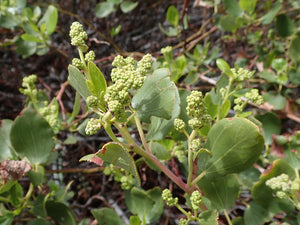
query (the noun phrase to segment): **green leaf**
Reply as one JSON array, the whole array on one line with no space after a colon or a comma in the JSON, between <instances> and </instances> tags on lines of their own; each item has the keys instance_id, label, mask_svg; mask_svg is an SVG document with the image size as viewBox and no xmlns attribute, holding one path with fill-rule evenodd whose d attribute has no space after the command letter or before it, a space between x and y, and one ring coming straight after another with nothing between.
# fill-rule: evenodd
<instances>
[{"instance_id":1,"label":"green leaf","mask_svg":"<svg viewBox=\"0 0 300 225\"><path fill-rule=\"evenodd\" d=\"M179 113L180 102L179 101L179 96L177 88L174 82L170 81L169 70L164 68L155 70L153 74L148 77L145 81L144 85L138 90L136 94L132 100L132 107L136 110L138 115L140 119L144 122L150 123L151 116L154 116L166 119L171 119L175 115L174 111Z\"/></svg>"},{"instance_id":2,"label":"green leaf","mask_svg":"<svg viewBox=\"0 0 300 225\"><path fill-rule=\"evenodd\" d=\"M240 17L238 16L242 15L243 11L240 7L237 1L235 0L224 0L224 4L226 12L230 15L234 17Z\"/></svg>"},{"instance_id":3,"label":"green leaf","mask_svg":"<svg viewBox=\"0 0 300 225\"><path fill-rule=\"evenodd\" d=\"M101 99L101 102L104 106L106 103L104 100L104 96L106 92L107 84L104 76L97 66L92 62L89 62L88 65L88 72L90 76L92 83L94 87L94 92L91 90L90 90L93 94Z\"/></svg>"},{"instance_id":4,"label":"green leaf","mask_svg":"<svg viewBox=\"0 0 300 225\"><path fill-rule=\"evenodd\" d=\"M43 196L45 195L38 195L34 203L33 204L33 211L35 215L40 217L45 218L47 217L46 204L47 199L49 196L50 195Z\"/></svg>"},{"instance_id":5,"label":"green leaf","mask_svg":"<svg viewBox=\"0 0 300 225\"><path fill-rule=\"evenodd\" d=\"M266 181L272 178L280 175L284 173L288 175L293 179L294 179L295 175L294 169L289 165L289 163L282 159L278 159L277 161L276 159L265 173L261 175L260 180L260 181L255 184L252 188L251 192L253 200L264 208L267 209L271 209L271 208L276 212L280 212L280 210L286 211L290 208L286 204L285 200L281 199L278 198L273 196L274 192L270 187L266 186Z\"/></svg>"},{"instance_id":6,"label":"green leaf","mask_svg":"<svg viewBox=\"0 0 300 225\"><path fill-rule=\"evenodd\" d=\"M204 225L218 225L218 212L215 210L209 210L205 211L202 211L199 216L199 224Z\"/></svg>"},{"instance_id":7,"label":"green leaf","mask_svg":"<svg viewBox=\"0 0 300 225\"><path fill-rule=\"evenodd\" d=\"M260 77L266 80L271 83L277 83L277 80L274 74L266 70L262 71L259 75Z\"/></svg>"},{"instance_id":8,"label":"green leaf","mask_svg":"<svg viewBox=\"0 0 300 225\"><path fill-rule=\"evenodd\" d=\"M176 7L172 5L168 8L167 13L167 21L172 25L175 27L177 27L179 22L179 13Z\"/></svg>"},{"instance_id":9,"label":"green leaf","mask_svg":"<svg viewBox=\"0 0 300 225\"><path fill-rule=\"evenodd\" d=\"M5 120L1 120L0 127L0 162L1 162L6 159L17 159L16 154L12 146L10 139L10 134L11 128L13 124L13 121L8 119L3 119Z\"/></svg>"},{"instance_id":10,"label":"green leaf","mask_svg":"<svg viewBox=\"0 0 300 225\"><path fill-rule=\"evenodd\" d=\"M141 221L138 216L130 216L129 220L130 224L131 225L141 225Z\"/></svg>"},{"instance_id":11,"label":"green leaf","mask_svg":"<svg viewBox=\"0 0 300 225\"><path fill-rule=\"evenodd\" d=\"M170 152L165 146L157 142L153 142L151 143L150 144L151 152L160 160L170 160L171 157Z\"/></svg>"},{"instance_id":12,"label":"green leaf","mask_svg":"<svg viewBox=\"0 0 300 225\"><path fill-rule=\"evenodd\" d=\"M111 2L101 2L96 5L95 12L96 17L101 18L107 17L108 15L112 13L116 10L115 8L115 4Z\"/></svg>"},{"instance_id":13,"label":"green leaf","mask_svg":"<svg viewBox=\"0 0 300 225\"><path fill-rule=\"evenodd\" d=\"M246 225L260 225L265 223L263 222L268 222L272 216L265 208L254 202L250 202L250 203L245 212L244 218L245 224Z\"/></svg>"},{"instance_id":14,"label":"green leaf","mask_svg":"<svg viewBox=\"0 0 300 225\"><path fill-rule=\"evenodd\" d=\"M263 98L264 102L268 102L271 106L272 105L274 110L280 110L284 109L284 108L286 104L286 100L281 94L277 93L270 92L266 92L263 94Z\"/></svg>"},{"instance_id":15,"label":"green leaf","mask_svg":"<svg viewBox=\"0 0 300 225\"><path fill-rule=\"evenodd\" d=\"M35 170L33 170L29 171L28 175L32 184L35 186L37 186L43 183L46 179L45 174L45 170L43 166L39 165L38 166Z\"/></svg>"},{"instance_id":16,"label":"green leaf","mask_svg":"<svg viewBox=\"0 0 300 225\"><path fill-rule=\"evenodd\" d=\"M99 225L123 225L123 221L122 220L113 209L107 208L103 207L105 208L95 209L91 211L91 212L93 216L94 216L97 221Z\"/></svg>"},{"instance_id":17,"label":"green leaf","mask_svg":"<svg viewBox=\"0 0 300 225\"><path fill-rule=\"evenodd\" d=\"M225 118L227 115L231 107L231 104L230 100L226 100L222 105L222 106L218 108L219 119Z\"/></svg>"},{"instance_id":18,"label":"green leaf","mask_svg":"<svg viewBox=\"0 0 300 225\"><path fill-rule=\"evenodd\" d=\"M37 48L37 44L38 43L34 42L25 41L20 38L16 41L17 48L16 50L18 54L21 54L23 58L26 58L32 55L36 52Z\"/></svg>"},{"instance_id":19,"label":"green leaf","mask_svg":"<svg viewBox=\"0 0 300 225\"><path fill-rule=\"evenodd\" d=\"M224 73L229 76L233 76L233 72L232 72L230 67L228 63L224 60L219 58L219 59L216 60L216 64L219 69Z\"/></svg>"},{"instance_id":20,"label":"green leaf","mask_svg":"<svg viewBox=\"0 0 300 225\"><path fill-rule=\"evenodd\" d=\"M278 72L285 70L288 65L285 59L283 58L275 58L277 59L273 59L271 65L271 67L277 71L280 71Z\"/></svg>"},{"instance_id":21,"label":"green leaf","mask_svg":"<svg viewBox=\"0 0 300 225\"><path fill-rule=\"evenodd\" d=\"M136 168L135 162L131 155L129 154L127 149L124 148L121 144L117 143L108 143L103 146L101 150L100 150L96 153L93 158L86 158L86 160L90 161L94 161L95 159L94 157L98 157L108 164L112 164L125 170L131 173L137 180L139 185L140 185L140 180L139 175Z\"/></svg>"},{"instance_id":22,"label":"green leaf","mask_svg":"<svg viewBox=\"0 0 300 225\"><path fill-rule=\"evenodd\" d=\"M13 223L14 219L14 214L12 213L8 213L4 215L1 215L0 218L0 224L3 225L11 225Z\"/></svg>"},{"instance_id":23,"label":"green leaf","mask_svg":"<svg viewBox=\"0 0 300 225\"><path fill-rule=\"evenodd\" d=\"M240 26L237 22L235 17L229 16L231 15L227 15L222 17L221 18L219 22L219 25L221 30L235 33L236 31Z\"/></svg>"},{"instance_id":24,"label":"green leaf","mask_svg":"<svg viewBox=\"0 0 300 225\"><path fill-rule=\"evenodd\" d=\"M91 95L91 94L86 84L85 78L83 74L74 66L73 65L69 65L68 68L69 75L68 80L71 86L77 91L78 91L81 96L85 99L89 96Z\"/></svg>"},{"instance_id":25,"label":"green leaf","mask_svg":"<svg viewBox=\"0 0 300 225\"><path fill-rule=\"evenodd\" d=\"M280 14L282 15L278 15L276 19L276 28L278 32L281 37L287 37L293 34L295 29L295 25L293 21L285 14Z\"/></svg>"},{"instance_id":26,"label":"green leaf","mask_svg":"<svg viewBox=\"0 0 300 225\"><path fill-rule=\"evenodd\" d=\"M122 2L120 5L120 8L123 13L127 13L133 10L138 6L138 2L124 1L126 2Z\"/></svg>"},{"instance_id":27,"label":"green leaf","mask_svg":"<svg viewBox=\"0 0 300 225\"><path fill-rule=\"evenodd\" d=\"M23 40L27 41L40 43L44 43L44 41L30 34L24 33L26 34L22 34L21 37Z\"/></svg>"},{"instance_id":28,"label":"green leaf","mask_svg":"<svg viewBox=\"0 0 300 225\"><path fill-rule=\"evenodd\" d=\"M69 207L64 204L60 202L52 201L47 201L46 204L46 208L48 216L52 217L55 220L65 225L76 225L76 221Z\"/></svg>"},{"instance_id":29,"label":"green leaf","mask_svg":"<svg viewBox=\"0 0 300 225\"><path fill-rule=\"evenodd\" d=\"M271 23L277 14L281 9L282 6L281 1L277 1L275 4L275 6L271 8L271 10L261 18L262 24L265 25Z\"/></svg>"},{"instance_id":30,"label":"green leaf","mask_svg":"<svg viewBox=\"0 0 300 225\"><path fill-rule=\"evenodd\" d=\"M206 197L211 201L213 208L215 208L220 211L223 211L224 209L228 210L232 208L235 204L236 199L239 193L239 184L236 175L230 174L223 177L219 177L216 181L212 181L206 178L205 177L198 182L198 184L200 188L204 192L205 196Z\"/></svg>"},{"instance_id":31,"label":"green leaf","mask_svg":"<svg viewBox=\"0 0 300 225\"><path fill-rule=\"evenodd\" d=\"M161 189L157 187L153 189L146 191L143 190L135 187L133 187L130 191L126 191L125 194L125 202L129 209L133 214L137 214L141 221L145 220L147 224L156 222L160 217L163 211L164 206L163 201L161 197Z\"/></svg>"},{"instance_id":32,"label":"green leaf","mask_svg":"<svg viewBox=\"0 0 300 225\"><path fill-rule=\"evenodd\" d=\"M38 218L40 219L34 219L36 220L29 221L28 225L52 225L54 224L44 219Z\"/></svg>"},{"instance_id":33,"label":"green leaf","mask_svg":"<svg viewBox=\"0 0 300 225\"><path fill-rule=\"evenodd\" d=\"M265 143L269 145L271 145L273 142L272 135L280 134L281 126L281 121L277 116L276 114L269 112L266 113L262 115L257 114L255 117L262 123L264 133L263 134L265 139Z\"/></svg>"},{"instance_id":34,"label":"green leaf","mask_svg":"<svg viewBox=\"0 0 300 225\"><path fill-rule=\"evenodd\" d=\"M58 18L58 12L56 7L52 5L49 5L45 13L41 19L38 24L40 27L44 22L46 26L46 30L48 35L52 34L55 30L57 24Z\"/></svg>"},{"instance_id":35,"label":"green leaf","mask_svg":"<svg viewBox=\"0 0 300 225\"><path fill-rule=\"evenodd\" d=\"M245 11L248 11L249 14L252 14L254 12L257 0L240 0L239 3L240 8Z\"/></svg>"},{"instance_id":36,"label":"green leaf","mask_svg":"<svg viewBox=\"0 0 300 225\"><path fill-rule=\"evenodd\" d=\"M292 40L291 45L288 52L289 52L289 54L291 58L294 62L298 61L300 58L300 36L298 35Z\"/></svg>"},{"instance_id":37,"label":"green leaf","mask_svg":"<svg viewBox=\"0 0 300 225\"><path fill-rule=\"evenodd\" d=\"M52 138L54 134L51 128L47 122L35 111L32 109L28 108L23 111L22 115L17 117L11 129L10 138L13 146L18 155L22 158L26 158L33 164L39 164L47 162L47 160L55 144Z\"/></svg>"},{"instance_id":38,"label":"green leaf","mask_svg":"<svg viewBox=\"0 0 300 225\"><path fill-rule=\"evenodd\" d=\"M208 134L206 143L204 147L211 151L212 157L205 162L203 162L204 169L208 178L214 178L226 175L227 174L240 172L252 166L254 162L258 159L264 147L264 138L259 132L258 127L247 119L238 117L236 118L226 118L219 121L211 128Z\"/></svg>"}]
</instances>

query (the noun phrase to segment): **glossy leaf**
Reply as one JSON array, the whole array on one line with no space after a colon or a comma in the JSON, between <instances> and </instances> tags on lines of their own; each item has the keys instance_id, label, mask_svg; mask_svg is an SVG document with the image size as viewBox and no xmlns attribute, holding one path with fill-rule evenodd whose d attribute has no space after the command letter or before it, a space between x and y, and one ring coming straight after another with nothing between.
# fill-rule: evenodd
<instances>
[{"instance_id":1,"label":"glossy leaf","mask_svg":"<svg viewBox=\"0 0 300 225\"><path fill-rule=\"evenodd\" d=\"M77 224L72 212L69 207L68 207L64 204L60 202L52 201L47 201L46 204L46 208L48 216L52 217L55 220L65 225L75 225Z\"/></svg>"},{"instance_id":2,"label":"glossy leaf","mask_svg":"<svg viewBox=\"0 0 300 225\"><path fill-rule=\"evenodd\" d=\"M127 149L124 148L121 144L115 143L106 143L102 148L102 149L97 152L94 156L89 158L85 158L85 160L92 161L96 160L95 157L102 159L105 163L112 164L125 170L131 173L137 180L140 186L140 180L139 175L136 168L135 162L131 155L129 154Z\"/></svg>"},{"instance_id":3,"label":"glossy leaf","mask_svg":"<svg viewBox=\"0 0 300 225\"><path fill-rule=\"evenodd\" d=\"M164 205L161 195L161 193L162 193L160 188L156 188L146 191L143 190L135 187L133 187L130 191L126 191L125 194L125 200L126 204L131 212L135 214L139 217L142 222L144 218L147 224L156 222L160 217L163 211Z\"/></svg>"},{"instance_id":4,"label":"glossy leaf","mask_svg":"<svg viewBox=\"0 0 300 225\"><path fill-rule=\"evenodd\" d=\"M17 159L16 154L12 146L10 139L10 133L13 122L12 120L5 119L0 121L1 122L0 131L0 162L1 162L6 159Z\"/></svg>"},{"instance_id":5,"label":"glossy leaf","mask_svg":"<svg viewBox=\"0 0 300 225\"><path fill-rule=\"evenodd\" d=\"M98 209L95 209L91 211L92 215L94 216L97 221L99 225L123 225L123 221L122 220L113 209L107 208L102 208Z\"/></svg>"},{"instance_id":6,"label":"glossy leaf","mask_svg":"<svg viewBox=\"0 0 300 225\"><path fill-rule=\"evenodd\" d=\"M229 175L222 177L221 177L216 180L212 181L206 178L201 179L201 180L198 184L200 188L204 193L207 198L211 201L213 208L218 209L216 210L223 211L224 209L228 210L231 209L234 205L239 192L239 184L236 175L230 174Z\"/></svg>"},{"instance_id":7,"label":"glossy leaf","mask_svg":"<svg viewBox=\"0 0 300 225\"><path fill-rule=\"evenodd\" d=\"M295 25L293 21L285 14L280 14L282 15L278 15L276 19L276 28L278 32L281 37L287 37L293 34L295 29Z\"/></svg>"},{"instance_id":8,"label":"glossy leaf","mask_svg":"<svg viewBox=\"0 0 300 225\"><path fill-rule=\"evenodd\" d=\"M21 37L23 40L27 41L40 43L44 43L44 41L38 38L33 35L25 33L26 34L22 34Z\"/></svg>"},{"instance_id":9,"label":"glossy leaf","mask_svg":"<svg viewBox=\"0 0 300 225\"><path fill-rule=\"evenodd\" d=\"M28 225L52 225L54 224L44 219L39 218L39 219L32 220L28 222Z\"/></svg>"},{"instance_id":10,"label":"glossy leaf","mask_svg":"<svg viewBox=\"0 0 300 225\"><path fill-rule=\"evenodd\" d=\"M1 215L0 218L0 224L3 225L11 225L13 223L14 219L14 214L12 213L8 213L4 215Z\"/></svg>"},{"instance_id":11,"label":"glossy leaf","mask_svg":"<svg viewBox=\"0 0 300 225\"><path fill-rule=\"evenodd\" d=\"M123 1L120 5L120 8L123 13L128 13L133 10L138 6L138 2L126 1L124 3Z\"/></svg>"},{"instance_id":12,"label":"glossy leaf","mask_svg":"<svg viewBox=\"0 0 300 225\"><path fill-rule=\"evenodd\" d=\"M38 195L34 203L33 204L33 210L34 214L40 217L45 218L47 217L46 204L47 199L49 196L50 195L43 196L45 195Z\"/></svg>"},{"instance_id":13,"label":"glossy leaf","mask_svg":"<svg viewBox=\"0 0 300 225\"><path fill-rule=\"evenodd\" d=\"M171 119L174 115L178 115L180 107L179 96L177 88L174 82L170 81L169 70L164 68L155 71L151 76L147 77L143 86L139 89L135 95L132 100L132 107L136 110L139 117L143 122L149 123L151 116L154 116L166 119Z\"/></svg>"},{"instance_id":14,"label":"glossy leaf","mask_svg":"<svg viewBox=\"0 0 300 225\"><path fill-rule=\"evenodd\" d=\"M91 94L86 84L86 82L84 76L75 66L71 65L69 65L68 69L69 75L68 80L70 84L75 90L79 92L79 93L85 100L88 96L92 95Z\"/></svg>"},{"instance_id":15,"label":"glossy leaf","mask_svg":"<svg viewBox=\"0 0 300 225\"><path fill-rule=\"evenodd\" d=\"M212 157L210 158L201 165L204 169L208 177L213 179L227 174L240 172L250 167L259 157L264 147L264 138L259 132L258 127L247 119L238 117L236 118L226 118L219 121L211 128L208 134L206 143L204 147L211 151Z\"/></svg>"},{"instance_id":16,"label":"glossy leaf","mask_svg":"<svg viewBox=\"0 0 300 225\"><path fill-rule=\"evenodd\" d=\"M107 16L115 11L115 4L111 2L101 2L96 5L95 12L96 17L101 18L107 17Z\"/></svg>"},{"instance_id":17,"label":"glossy leaf","mask_svg":"<svg viewBox=\"0 0 300 225\"><path fill-rule=\"evenodd\" d=\"M23 111L22 115L18 116L15 121L11 129L10 138L13 146L18 155L22 158L26 158L33 164L39 164L47 162L47 160L55 144L52 138L54 134L53 133L51 128L47 122L35 111L32 109L28 108Z\"/></svg>"},{"instance_id":18,"label":"glossy leaf","mask_svg":"<svg viewBox=\"0 0 300 225\"><path fill-rule=\"evenodd\" d=\"M179 13L176 7L172 5L168 8L167 13L167 19L169 23L175 27L178 26L179 20Z\"/></svg>"},{"instance_id":19,"label":"glossy leaf","mask_svg":"<svg viewBox=\"0 0 300 225\"><path fill-rule=\"evenodd\" d=\"M226 12L230 15L234 17L239 17L243 12L243 11L240 7L237 1L235 0L224 0L224 4Z\"/></svg>"}]
</instances>

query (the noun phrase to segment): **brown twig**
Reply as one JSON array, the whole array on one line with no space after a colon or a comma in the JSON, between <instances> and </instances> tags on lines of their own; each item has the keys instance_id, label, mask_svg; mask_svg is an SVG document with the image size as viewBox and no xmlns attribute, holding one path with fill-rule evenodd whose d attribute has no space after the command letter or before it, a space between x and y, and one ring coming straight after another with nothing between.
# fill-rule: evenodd
<instances>
[{"instance_id":1,"label":"brown twig","mask_svg":"<svg viewBox=\"0 0 300 225\"><path fill-rule=\"evenodd\" d=\"M65 119L65 109L63 103L61 99L66 87L67 87L69 83L70 82L66 81L62 84L61 83L61 87L56 97L56 99L59 103L61 108L61 111L62 115L64 121Z\"/></svg>"}]
</instances>

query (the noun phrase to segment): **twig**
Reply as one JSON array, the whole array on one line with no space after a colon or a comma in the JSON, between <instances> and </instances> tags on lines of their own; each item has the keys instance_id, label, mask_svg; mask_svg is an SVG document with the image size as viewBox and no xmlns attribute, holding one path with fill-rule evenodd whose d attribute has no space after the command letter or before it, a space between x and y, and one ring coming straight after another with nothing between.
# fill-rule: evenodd
<instances>
[{"instance_id":1,"label":"twig","mask_svg":"<svg viewBox=\"0 0 300 225\"><path fill-rule=\"evenodd\" d=\"M59 102L61 109L63 120L65 120L65 109L63 103L61 99L66 87L67 87L69 83L70 82L66 81L62 84L61 83L61 88L58 93L56 99Z\"/></svg>"}]
</instances>

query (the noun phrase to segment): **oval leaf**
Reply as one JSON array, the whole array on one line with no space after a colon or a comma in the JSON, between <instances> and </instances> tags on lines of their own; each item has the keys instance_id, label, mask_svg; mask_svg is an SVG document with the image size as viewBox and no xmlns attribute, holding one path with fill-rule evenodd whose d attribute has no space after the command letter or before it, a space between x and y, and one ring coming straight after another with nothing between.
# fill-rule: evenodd
<instances>
[{"instance_id":1,"label":"oval leaf","mask_svg":"<svg viewBox=\"0 0 300 225\"><path fill-rule=\"evenodd\" d=\"M100 2L102 3L98 3L96 7L95 12L96 17L101 18L103 18L107 16L113 12L115 11L115 7L113 6L116 5L112 2Z\"/></svg>"},{"instance_id":2,"label":"oval leaf","mask_svg":"<svg viewBox=\"0 0 300 225\"><path fill-rule=\"evenodd\" d=\"M53 136L53 131L49 125L37 112L32 109L28 108L23 113L23 114L16 119L11 129L10 136L11 142L14 148L18 155L22 158L26 158L33 164L39 164L47 162L47 160L55 144L52 138Z\"/></svg>"},{"instance_id":3,"label":"oval leaf","mask_svg":"<svg viewBox=\"0 0 300 225\"><path fill-rule=\"evenodd\" d=\"M139 175L136 168L135 162L131 155L129 154L127 149L124 148L121 144L115 143L107 143L107 144L103 146L101 150L98 151L95 155L95 156L100 158L101 159L106 163L116 165L114 166L120 167L131 173L137 180L140 186L140 180ZM94 156L94 158L88 157L92 160L91 161L95 160Z\"/></svg>"},{"instance_id":4,"label":"oval leaf","mask_svg":"<svg viewBox=\"0 0 300 225\"><path fill-rule=\"evenodd\" d=\"M176 7L172 5L168 8L167 13L167 19L169 23L175 27L178 26L179 20L179 13Z\"/></svg>"},{"instance_id":5,"label":"oval leaf","mask_svg":"<svg viewBox=\"0 0 300 225\"><path fill-rule=\"evenodd\" d=\"M264 138L259 132L258 127L250 121L244 118L225 118L216 123L210 130L208 134L208 138L205 147L211 151L212 155L204 164L205 172L209 178L214 178L228 174L240 172L250 167L259 157L264 147Z\"/></svg>"},{"instance_id":6,"label":"oval leaf","mask_svg":"<svg viewBox=\"0 0 300 225\"><path fill-rule=\"evenodd\" d=\"M77 91L78 91L81 96L85 99L89 96L91 95L91 94L86 84L86 81L83 74L74 66L73 65L69 65L68 69L69 75L68 80L71 86Z\"/></svg>"},{"instance_id":7,"label":"oval leaf","mask_svg":"<svg viewBox=\"0 0 300 225\"><path fill-rule=\"evenodd\" d=\"M10 135L11 128L13 124L13 121L11 120L6 119L1 121L0 122L0 144L0 162L1 162L6 159L17 159L15 152L11 144L10 138L9 134Z\"/></svg>"},{"instance_id":8,"label":"oval leaf","mask_svg":"<svg viewBox=\"0 0 300 225\"><path fill-rule=\"evenodd\" d=\"M101 209L96 209L91 211L93 215L96 219L99 225L123 225L123 221L121 219L113 209L107 208L99 208Z\"/></svg>"},{"instance_id":9,"label":"oval leaf","mask_svg":"<svg viewBox=\"0 0 300 225\"><path fill-rule=\"evenodd\" d=\"M211 201L214 208L220 211L224 209L228 210L232 208L235 204L236 199L239 193L239 184L238 180L235 175L229 174L229 175L219 178L215 181L211 181L206 178L201 179L201 180L198 184L201 189L205 193L205 197L206 197Z\"/></svg>"},{"instance_id":10,"label":"oval leaf","mask_svg":"<svg viewBox=\"0 0 300 225\"><path fill-rule=\"evenodd\" d=\"M139 89L135 95L132 100L132 106L137 112L140 119L145 122L150 123L150 117L154 116L166 119L170 119L177 116L179 114L180 102L179 94L175 83L170 80L169 71L168 69L163 68L157 70L150 76L146 79L144 85Z\"/></svg>"},{"instance_id":11,"label":"oval leaf","mask_svg":"<svg viewBox=\"0 0 300 225\"><path fill-rule=\"evenodd\" d=\"M123 13L127 13L133 10L137 7L138 3L139 2L135 2L127 1L126 2L122 2L120 5L120 8Z\"/></svg>"}]
</instances>

